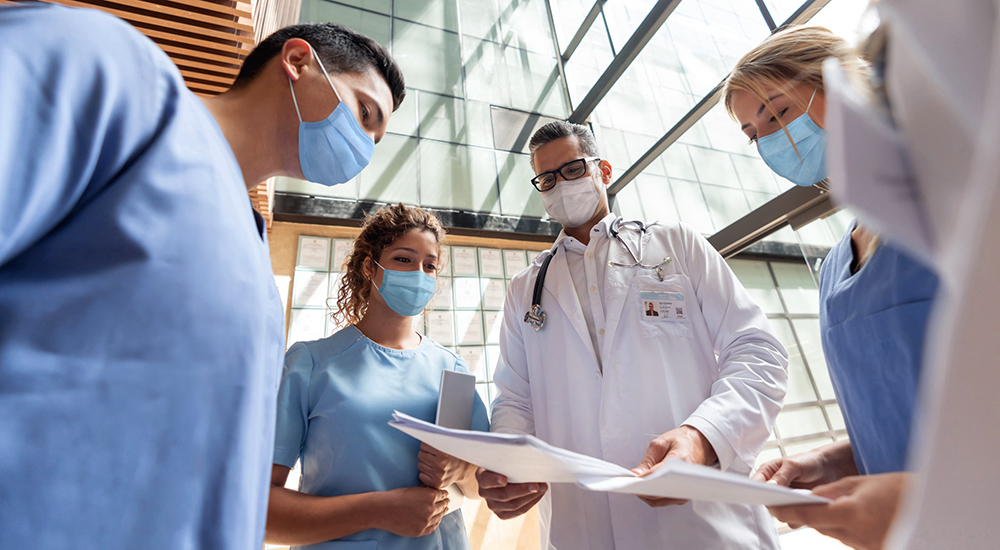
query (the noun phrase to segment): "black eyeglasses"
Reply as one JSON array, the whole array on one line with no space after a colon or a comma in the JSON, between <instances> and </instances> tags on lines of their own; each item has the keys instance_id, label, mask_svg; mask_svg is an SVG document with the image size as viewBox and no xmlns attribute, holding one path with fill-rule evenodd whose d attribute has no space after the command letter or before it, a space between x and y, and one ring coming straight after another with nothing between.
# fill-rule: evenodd
<instances>
[{"instance_id":1,"label":"black eyeglasses","mask_svg":"<svg viewBox=\"0 0 1000 550\"><path fill-rule=\"evenodd\" d=\"M594 161L600 161L600 157L589 157L575 160L565 164L556 170L542 173L531 179L531 182L538 191L543 192L551 190L557 183L557 175L561 175L564 180L574 180L588 175L587 163Z\"/></svg>"}]
</instances>

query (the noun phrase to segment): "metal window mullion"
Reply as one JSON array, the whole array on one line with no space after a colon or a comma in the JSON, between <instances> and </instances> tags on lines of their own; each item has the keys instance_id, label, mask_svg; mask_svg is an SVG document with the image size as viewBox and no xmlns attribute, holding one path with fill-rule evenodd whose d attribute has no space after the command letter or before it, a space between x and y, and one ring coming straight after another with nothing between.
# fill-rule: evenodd
<instances>
[{"instance_id":1,"label":"metal window mullion","mask_svg":"<svg viewBox=\"0 0 1000 550\"><path fill-rule=\"evenodd\" d=\"M596 0L592 7L564 51L559 54L563 62L568 62L570 58L582 42L588 32L596 20L597 16L601 14L603 4L608 0Z\"/></svg>"},{"instance_id":2,"label":"metal window mullion","mask_svg":"<svg viewBox=\"0 0 1000 550\"><path fill-rule=\"evenodd\" d=\"M557 66L562 85L565 100L567 108L571 110L573 106L566 77L563 57L560 54L560 47L558 37L551 5L551 0L545 0L545 7L547 14L550 30L552 37Z\"/></svg>"},{"instance_id":3,"label":"metal window mullion","mask_svg":"<svg viewBox=\"0 0 1000 550\"><path fill-rule=\"evenodd\" d=\"M775 31L777 27L770 13L763 0L755 0L765 21L770 31L773 32Z\"/></svg>"}]
</instances>

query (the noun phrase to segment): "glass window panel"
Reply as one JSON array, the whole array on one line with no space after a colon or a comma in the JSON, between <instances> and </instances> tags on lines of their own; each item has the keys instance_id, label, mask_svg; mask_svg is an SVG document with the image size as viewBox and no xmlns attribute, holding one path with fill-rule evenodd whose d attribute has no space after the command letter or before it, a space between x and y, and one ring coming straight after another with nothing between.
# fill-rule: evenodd
<instances>
[{"instance_id":1,"label":"glass window panel","mask_svg":"<svg viewBox=\"0 0 1000 550\"><path fill-rule=\"evenodd\" d=\"M392 6L392 0L336 0L337 2L350 5L368 10L390 15ZM307 0L303 0L303 5Z\"/></svg>"},{"instance_id":2,"label":"glass window panel","mask_svg":"<svg viewBox=\"0 0 1000 550\"><path fill-rule=\"evenodd\" d=\"M496 370L497 365L500 358L500 347L495 345L488 345L486 347L487 367L491 381ZM495 385L491 384L491 395L496 396L496 390Z\"/></svg>"},{"instance_id":3,"label":"glass window panel","mask_svg":"<svg viewBox=\"0 0 1000 550\"><path fill-rule=\"evenodd\" d=\"M778 194L782 189L778 184L774 173L759 156L752 156L733 154L730 157L743 188L750 191L772 194Z\"/></svg>"},{"instance_id":4,"label":"glass window panel","mask_svg":"<svg viewBox=\"0 0 1000 550\"><path fill-rule=\"evenodd\" d=\"M819 314L819 293L810 270L803 262L772 262L771 265L778 283L778 287L789 313L794 314Z\"/></svg>"},{"instance_id":5,"label":"glass window panel","mask_svg":"<svg viewBox=\"0 0 1000 550\"><path fill-rule=\"evenodd\" d=\"M510 93L510 87L503 64L502 46L495 42L467 36L463 36L462 40L464 49L464 65L466 77L466 87L467 97L471 99L505 107L509 107L511 102Z\"/></svg>"},{"instance_id":6,"label":"glass window panel","mask_svg":"<svg viewBox=\"0 0 1000 550\"><path fill-rule=\"evenodd\" d=\"M421 203L428 206L473 211L499 213L499 200L496 183L497 177L494 153L490 150L443 143L427 140L421 140L420 149Z\"/></svg>"},{"instance_id":7,"label":"glass window panel","mask_svg":"<svg viewBox=\"0 0 1000 550\"><path fill-rule=\"evenodd\" d=\"M543 54L552 58L555 54L550 27L544 0L498 0L499 9L501 17L501 27L503 44L517 48Z\"/></svg>"},{"instance_id":8,"label":"glass window panel","mask_svg":"<svg viewBox=\"0 0 1000 550\"><path fill-rule=\"evenodd\" d=\"M332 186L328 186L288 177L276 176L275 190L279 192L295 193L317 197L322 197L339 198L353 200L357 200L358 196L358 177L355 178L343 184Z\"/></svg>"},{"instance_id":9,"label":"glass window panel","mask_svg":"<svg viewBox=\"0 0 1000 550\"><path fill-rule=\"evenodd\" d=\"M831 424L832 429L836 431L846 430L846 426L842 412L839 405L834 404L832 405L827 405L825 408Z\"/></svg>"},{"instance_id":10,"label":"glass window panel","mask_svg":"<svg viewBox=\"0 0 1000 550\"><path fill-rule=\"evenodd\" d=\"M371 38L380 44L387 47L390 45L390 18L386 15L382 15L338 4L325 0L303 0L300 15L300 22L312 22L319 23L332 22L343 25ZM371 4L388 4L390 0L382 0L382 2L367 2ZM388 14L390 9L386 8L383 13ZM376 5L376 9L384 6ZM375 11L383 11L379 9Z\"/></svg>"},{"instance_id":11,"label":"glass window panel","mask_svg":"<svg viewBox=\"0 0 1000 550\"><path fill-rule=\"evenodd\" d=\"M429 311L424 313L427 327L426 335L433 341L444 346L450 346L454 345L454 321L453 312L449 311Z\"/></svg>"},{"instance_id":12,"label":"glass window panel","mask_svg":"<svg viewBox=\"0 0 1000 550\"><path fill-rule=\"evenodd\" d=\"M603 20L603 16L599 16L585 35L578 47L564 67L571 96L576 103L581 101L601 76L614 57Z\"/></svg>"},{"instance_id":13,"label":"glass window panel","mask_svg":"<svg viewBox=\"0 0 1000 550\"><path fill-rule=\"evenodd\" d=\"M517 48L505 47L503 58L507 71L511 97L510 107L533 113L540 113L559 118L566 118L568 114L564 93L555 58L550 55L540 54Z\"/></svg>"},{"instance_id":14,"label":"glass window panel","mask_svg":"<svg viewBox=\"0 0 1000 550\"><path fill-rule=\"evenodd\" d=\"M833 0L815 15L809 23L811 25L823 26L829 29L834 33L846 39L850 44L857 44L870 34L878 25L877 11L868 9L872 3L871 0Z\"/></svg>"},{"instance_id":15,"label":"glass window panel","mask_svg":"<svg viewBox=\"0 0 1000 550\"><path fill-rule=\"evenodd\" d=\"M636 177L626 188L635 187L638 195L641 199L644 221L658 221L664 223L680 221L668 178L654 175L648 175L644 172Z\"/></svg>"},{"instance_id":16,"label":"glass window panel","mask_svg":"<svg viewBox=\"0 0 1000 550\"><path fill-rule=\"evenodd\" d=\"M503 318L503 311L486 311L483 313L484 321L484 328L487 344L499 344L500 330L502 326Z\"/></svg>"},{"instance_id":17,"label":"glass window panel","mask_svg":"<svg viewBox=\"0 0 1000 550\"><path fill-rule=\"evenodd\" d=\"M499 40L500 35L499 24L500 19L497 5L495 0L459 0L461 27L461 33L473 37L495 41Z\"/></svg>"},{"instance_id":18,"label":"glass window panel","mask_svg":"<svg viewBox=\"0 0 1000 550\"><path fill-rule=\"evenodd\" d=\"M658 158L663 161L666 173L669 177L693 181L697 179L697 174L691 159L688 146L678 143L674 143Z\"/></svg>"},{"instance_id":19,"label":"glass window panel","mask_svg":"<svg viewBox=\"0 0 1000 550\"><path fill-rule=\"evenodd\" d=\"M830 431L820 407L809 407L809 408L790 410L784 410L779 413L776 422L782 438L785 439L824 433Z\"/></svg>"},{"instance_id":20,"label":"glass window panel","mask_svg":"<svg viewBox=\"0 0 1000 550\"><path fill-rule=\"evenodd\" d=\"M481 346L459 346L457 351L465 362L469 372L476 376L476 382L487 382L489 381L485 357L485 349Z\"/></svg>"},{"instance_id":21,"label":"glass window panel","mask_svg":"<svg viewBox=\"0 0 1000 550\"><path fill-rule=\"evenodd\" d=\"M417 204L417 187L414 176L417 172L417 138L386 134L376 147L369 166L360 175L360 198L365 199L376 200L390 203L401 202L409 204Z\"/></svg>"},{"instance_id":22,"label":"glass window panel","mask_svg":"<svg viewBox=\"0 0 1000 550\"><path fill-rule=\"evenodd\" d=\"M451 309L454 307L453 294L453 286L451 277L438 277L435 294L428 306L430 309L443 310Z\"/></svg>"},{"instance_id":23,"label":"glass window panel","mask_svg":"<svg viewBox=\"0 0 1000 550\"><path fill-rule=\"evenodd\" d=\"M458 8L456 0L424 0L419 2L411 1L400 1L395 3L395 17L404 19L437 28L458 32Z\"/></svg>"},{"instance_id":24,"label":"glass window panel","mask_svg":"<svg viewBox=\"0 0 1000 550\"><path fill-rule=\"evenodd\" d=\"M672 179L670 181L677 207L681 220L691 225L702 234L710 234L714 232L713 222L699 184L682 180Z\"/></svg>"},{"instance_id":25,"label":"glass window panel","mask_svg":"<svg viewBox=\"0 0 1000 550\"><path fill-rule=\"evenodd\" d=\"M482 313L478 311L455 311L456 332L459 344L468 345L480 345L484 343L482 320Z\"/></svg>"},{"instance_id":26,"label":"glass window panel","mask_svg":"<svg viewBox=\"0 0 1000 550\"><path fill-rule=\"evenodd\" d=\"M292 303L292 307L324 307L328 296L329 282L328 273L324 272L296 270L293 278Z\"/></svg>"},{"instance_id":27,"label":"glass window panel","mask_svg":"<svg viewBox=\"0 0 1000 550\"><path fill-rule=\"evenodd\" d=\"M595 5L595 0L549 0L553 11L553 17L560 46L564 51L579 29L590 10ZM603 26L603 21L598 17L594 24Z\"/></svg>"},{"instance_id":28,"label":"glass window panel","mask_svg":"<svg viewBox=\"0 0 1000 550\"><path fill-rule=\"evenodd\" d=\"M731 259L727 261L730 267L752 298L767 314L785 313L766 262L760 261Z\"/></svg>"},{"instance_id":29,"label":"glass window panel","mask_svg":"<svg viewBox=\"0 0 1000 550\"><path fill-rule=\"evenodd\" d=\"M745 194L751 210L755 210L779 195L776 194L758 193L759 192L746 191Z\"/></svg>"},{"instance_id":30,"label":"glass window panel","mask_svg":"<svg viewBox=\"0 0 1000 550\"><path fill-rule=\"evenodd\" d=\"M437 29L396 19L393 25L393 56L405 75L407 85L418 89L462 97L461 64L460 45L458 35Z\"/></svg>"},{"instance_id":31,"label":"glass window panel","mask_svg":"<svg viewBox=\"0 0 1000 550\"><path fill-rule=\"evenodd\" d=\"M629 0L627 1L612 1L605 4L603 8L612 41L616 50L620 51L655 4L655 0Z\"/></svg>"},{"instance_id":32,"label":"glass window panel","mask_svg":"<svg viewBox=\"0 0 1000 550\"><path fill-rule=\"evenodd\" d=\"M813 450L817 448L833 442L833 438L829 437L822 437L784 446L788 456Z\"/></svg>"},{"instance_id":33,"label":"glass window panel","mask_svg":"<svg viewBox=\"0 0 1000 550\"><path fill-rule=\"evenodd\" d=\"M749 205L742 190L738 190L710 185L703 185L702 189L717 231L729 225L750 212Z\"/></svg>"},{"instance_id":34,"label":"glass window panel","mask_svg":"<svg viewBox=\"0 0 1000 550\"><path fill-rule=\"evenodd\" d=\"M325 309L300 309L294 308L291 310L289 331L287 338L287 347L297 342L318 340L328 335L326 327L326 319L329 312Z\"/></svg>"},{"instance_id":35,"label":"glass window panel","mask_svg":"<svg viewBox=\"0 0 1000 550\"><path fill-rule=\"evenodd\" d=\"M736 188L741 188L740 183L728 154L723 152L699 147L688 147L700 183L704 183Z\"/></svg>"},{"instance_id":36,"label":"glass window panel","mask_svg":"<svg viewBox=\"0 0 1000 550\"><path fill-rule=\"evenodd\" d=\"M530 179L535 175L530 166L528 155L522 155L497 151L496 156L500 189L501 212L505 215L522 216L545 217L546 213L539 193L531 186Z\"/></svg>"},{"instance_id":37,"label":"glass window panel","mask_svg":"<svg viewBox=\"0 0 1000 550\"><path fill-rule=\"evenodd\" d=\"M836 236L838 241L843 238L855 217L855 215L849 209L841 209L840 211L826 218L832 233Z\"/></svg>"},{"instance_id":38,"label":"glass window panel","mask_svg":"<svg viewBox=\"0 0 1000 550\"><path fill-rule=\"evenodd\" d=\"M818 319L797 319L792 321L802 347L805 358L813 375L821 399L828 400L837 399L830 378L822 347L819 323Z\"/></svg>"},{"instance_id":39,"label":"glass window panel","mask_svg":"<svg viewBox=\"0 0 1000 550\"><path fill-rule=\"evenodd\" d=\"M494 145L496 149L526 154L528 153L528 143L530 138L538 128L550 122L558 120L554 118L529 114L519 111L493 106L491 110L494 134Z\"/></svg>"},{"instance_id":40,"label":"glass window panel","mask_svg":"<svg viewBox=\"0 0 1000 550\"><path fill-rule=\"evenodd\" d=\"M493 140L489 104L460 99L423 92L418 92L420 117L420 137L444 141L492 148Z\"/></svg>"},{"instance_id":41,"label":"glass window panel","mask_svg":"<svg viewBox=\"0 0 1000 550\"><path fill-rule=\"evenodd\" d=\"M481 290L478 278L459 277L454 279L453 283L455 296L455 307L462 309L479 309L481 302Z\"/></svg>"},{"instance_id":42,"label":"glass window panel","mask_svg":"<svg viewBox=\"0 0 1000 550\"><path fill-rule=\"evenodd\" d=\"M421 172L422 190L422 204L436 207L476 211L496 214L500 214L500 205L497 192L496 168L493 151L438 143L430 141L424 141L421 146L422 156Z\"/></svg>"},{"instance_id":43,"label":"glass window panel","mask_svg":"<svg viewBox=\"0 0 1000 550\"><path fill-rule=\"evenodd\" d=\"M406 89L406 96L403 101L397 109L390 117L386 128L387 133L400 134L410 136L416 136L418 131L417 114L417 91L412 89Z\"/></svg>"},{"instance_id":44,"label":"glass window panel","mask_svg":"<svg viewBox=\"0 0 1000 550\"><path fill-rule=\"evenodd\" d=\"M771 324L779 340L785 347L789 357L788 370L788 387L785 400L785 404L792 404L812 402L818 398L809 377L806 366L796 342L790 323L787 319L777 319L771 319Z\"/></svg>"},{"instance_id":45,"label":"glass window panel","mask_svg":"<svg viewBox=\"0 0 1000 550\"><path fill-rule=\"evenodd\" d=\"M608 161L611 165L614 173L623 174L632 163L632 158L629 153L623 133L619 130L604 127L594 123L592 127L600 154L601 158Z\"/></svg>"},{"instance_id":46,"label":"glass window panel","mask_svg":"<svg viewBox=\"0 0 1000 550\"><path fill-rule=\"evenodd\" d=\"M611 210L617 215L627 219L632 219L645 220L646 217L643 211L642 200L639 195L638 188L633 184L628 185L615 195Z\"/></svg>"}]
</instances>

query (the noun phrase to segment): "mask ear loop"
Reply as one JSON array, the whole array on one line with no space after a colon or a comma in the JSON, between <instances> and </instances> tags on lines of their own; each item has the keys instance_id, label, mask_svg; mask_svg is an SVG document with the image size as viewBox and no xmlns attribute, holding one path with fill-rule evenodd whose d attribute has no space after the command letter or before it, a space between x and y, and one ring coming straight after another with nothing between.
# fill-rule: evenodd
<instances>
[{"instance_id":1,"label":"mask ear loop","mask_svg":"<svg viewBox=\"0 0 1000 550\"><path fill-rule=\"evenodd\" d=\"M297 104L297 100L294 92L294 88L291 81L290 77L287 76L294 105L300 124L302 120L299 108Z\"/></svg>"},{"instance_id":2,"label":"mask ear loop","mask_svg":"<svg viewBox=\"0 0 1000 550\"><path fill-rule=\"evenodd\" d=\"M808 101L807 107L805 111L806 114L808 114L811 107L811 105L814 99L817 92L817 88L814 88L814 90L811 97L809 103Z\"/></svg>"},{"instance_id":3,"label":"mask ear loop","mask_svg":"<svg viewBox=\"0 0 1000 550\"><path fill-rule=\"evenodd\" d=\"M309 48L320 67L325 77L333 90L334 91L339 103L343 103L341 97L332 82L326 69L312 45L307 42ZM302 122L302 119L295 94L293 85L289 76L288 79L294 106L300 123Z\"/></svg>"}]
</instances>

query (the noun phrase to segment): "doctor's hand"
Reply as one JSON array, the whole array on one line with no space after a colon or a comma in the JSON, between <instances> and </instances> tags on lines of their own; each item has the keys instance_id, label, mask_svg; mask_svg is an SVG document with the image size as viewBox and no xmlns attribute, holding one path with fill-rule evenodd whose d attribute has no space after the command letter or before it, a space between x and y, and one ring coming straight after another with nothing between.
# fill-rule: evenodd
<instances>
[{"instance_id":1,"label":"doctor's hand","mask_svg":"<svg viewBox=\"0 0 1000 550\"><path fill-rule=\"evenodd\" d=\"M850 475L859 474L849 442L845 440L787 457L776 458L763 464L751 478L756 481L768 482L795 488L812 489L816 486L829 483Z\"/></svg>"},{"instance_id":2,"label":"doctor's hand","mask_svg":"<svg viewBox=\"0 0 1000 550\"><path fill-rule=\"evenodd\" d=\"M425 487L407 487L384 492L383 506L384 514L380 528L400 536L409 537L418 537L427 535L435 531L446 513L449 502L447 491Z\"/></svg>"},{"instance_id":3,"label":"doctor's hand","mask_svg":"<svg viewBox=\"0 0 1000 550\"><path fill-rule=\"evenodd\" d=\"M678 459L687 462L705 465L714 464L717 460L717 454L707 438L698 430L689 426L682 426L659 436L650 443L645 456L637 467L631 470L640 476L644 477L656 471L661 463L670 458ZM638 496L641 500L653 507L685 504L689 500L646 496Z\"/></svg>"},{"instance_id":4,"label":"doctor's hand","mask_svg":"<svg viewBox=\"0 0 1000 550\"><path fill-rule=\"evenodd\" d=\"M430 488L443 489L455 483L462 483L471 478L475 472L476 467L430 446L422 442L418 458L419 480Z\"/></svg>"},{"instance_id":5,"label":"doctor's hand","mask_svg":"<svg viewBox=\"0 0 1000 550\"><path fill-rule=\"evenodd\" d=\"M858 550L880 550L883 546L898 507L902 493L913 474L899 472L886 474L847 477L832 483L816 487L812 493L834 500L827 504L800 505L768 508L773 515L793 528L807 525Z\"/></svg>"},{"instance_id":6,"label":"doctor's hand","mask_svg":"<svg viewBox=\"0 0 1000 550\"><path fill-rule=\"evenodd\" d=\"M488 506L499 518L505 520L517 517L525 513L538 503L547 491L548 485L544 483L528 483L514 484L508 483L505 476L479 468L476 477L479 484L479 495L486 500Z\"/></svg>"}]
</instances>

